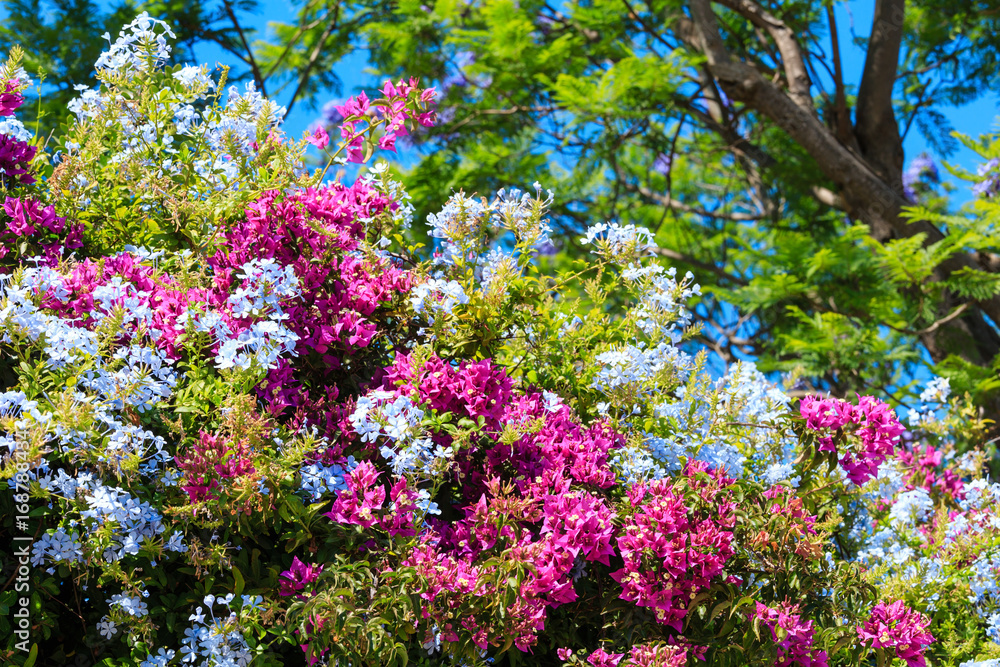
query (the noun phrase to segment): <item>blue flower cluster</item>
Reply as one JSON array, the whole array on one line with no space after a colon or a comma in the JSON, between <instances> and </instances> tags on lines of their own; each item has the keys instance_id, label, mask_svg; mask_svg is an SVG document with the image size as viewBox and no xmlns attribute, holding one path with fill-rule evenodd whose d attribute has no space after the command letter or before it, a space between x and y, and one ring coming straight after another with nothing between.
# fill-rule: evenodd
<instances>
[{"instance_id":1,"label":"blue flower cluster","mask_svg":"<svg viewBox=\"0 0 1000 667\"><path fill-rule=\"evenodd\" d=\"M253 654L239 627L240 622L247 613L259 610L263 599L259 596L242 595L242 606L233 609L234 593L218 598L210 594L203 599L208 615L199 607L187 619L193 624L185 630L185 636L180 649L181 663L196 665L200 667L243 667L251 662ZM156 654L149 653L138 667L165 667L173 661L178 653L172 649L159 648ZM216 606L223 606L228 613L217 617L214 612Z\"/></svg>"},{"instance_id":2,"label":"blue flower cluster","mask_svg":"<svg viewBox=\"0 0 1000 667\"><path fill-rule=\"evenodd\" d=\"M203 601L208 611L209 622L200 607L189 618L193 625L186 630L180 651L183 657L181 662L200 665L198 667L242 667L250 662L252 653L243 635L239 630L237 624L240 615L230 607L236 595L230 594L223 597L206 596ZM243 609L250 608L260 603L260 597L243 596ZM221 617L215 617L214 610L217 605L224 606L229 613Z\"/></svg>"},{"instance_id":3,"label":"blue flower cluster","mask_svg":"<svg viewBox=\"0 0 1000 667\"><path fill-rule=\"evenodd\" d=\"M911 427L938 421L941 417L941 409L947 407L947 402L950 395L950 383L948 379L936 377L930 381L920 395L919 400L923 404L920 409L912 408L908 411L907 420Z\"/></svg>"},{"instance_id":4,"label":"blue flower cluster","mask_svg":"<svg viewBox=\"0 0 1000 667\"><path fill-rule=\"evenodd\" d=\"M668 340L675 345L681 342L683 331L691 324L692 314L686 307L687 302L692 296L701 295L700 286L693 282L694 275L689 271L681 281L676 281L676 269L672 267L664 271L655 265L651 267L658 270L646 272L643 277L648 278L641 285L638 305L633 309L632 313L640 330L653 340ZM638 279L637 271L626 271L623 275L633 280Z\"/></svg>"},{"instance_id":5,"label":"blue flower cluster","mask_svg":"<svg viewBox=\"0 0 1000 667\"><path fill-rule=\"evenodd\" d=\"M189 194L195 199L205 198L218 191L240 187L241 165L256 154L256 148L279 128L286 109L266 99L250 81L242 92L235 85L229 89L225 107L201 104L216 84L206 66L189 64L172 74L173 85L165 87L152 104L156 111L130 112L131 104L123 101L118 86L134 84L135 79L149 76L170 58L170 47L167 38L174 36L166 24L143 13L121 31L117 40L101 55L96 64L99 79L106 84L105 89L76 85L78 96L68 104L80 124L95 123L105 131L118 132L121 142L118 152L109 157L110 162L140 164L159 179L168 175L193 184ZM86 192L90 182L82 173L73 178L78 204L89 199ZM81 149L80 141L66 140L65 148L70 154ZM198 179L186 178L185 170L192 170ZM147 210L155 204L145 203L141 206ZM176 158L183 152L185 160Z\"/></svg>"},{"instance_id":6,"label":"blue flower cluster","mask_svg":"<svg viewBox=\"0 0 1000 667\"><path fill-rule=\"evenodd\" d=\"M419 427L425 411L415 405L409 397L397 395L386 391L376 390L358 399L354 412L349 417L350 423L363 442L375 442L382 436L389 441L382 444L379 451L396 475L412 475L416 473L432 475L440 462L451 458L453 451L449 448L437 446L428 438L420 437Z\"/></svg>"},{"instance_id":7,"label":"blue flower cluster","mask_svg":"<svg viewBox=\"0 0 1000 667\"><path fill-rule=\"evenodd\" d=\"M347 489L345 478L356 466L356 462L351 455L343 465L338 464L326 465L319 463L313 463L303 466L299 469L300 479L300 488L308 493L313 501L319 500L323 494L330 492L336 493Z\"/></svg>"},{"instance_id":8,"label":"blue flower cluster","mask_svg":"<svg viewBox=\"0 0 1000 667\"><path fill-rule=\"evenodd\" d=\"M95 332L75 326L65 319L47 314L38 308L31 297L32 293L28 287L14 282L12 276L0 276L0 341L11 343L18 339L26 338L33 342L41 342L49 364L53 367L63 367L70 363L98 355L98 338Z\"/></svg>"},{"instance_id":9,"label":"blue flower cluster","mask_svg":"<svg viewBox=\"0 0 1000 667\"><path fill-rule=\"evenodd\" d=\"M934 504L928 491L923 488L916 488L898 494L889 514L890 521L897 530L912 529L918 524L928 520L933 513Z\"/></svg>"},{"instance_id":10,"label":"blue flower cluster","mask_svg":"<svg viewBox=\"0 0 1000 667\"><path fill-rule=\"evenodd\" d=\"M164 351L151 348L134 345L120 348L113 355L113 359L123 362L123 366L118 369L104 367L88 372L81 384L86 388L94 390L107 404L111 409L122 410L126 406L133 406L141 413L152 408L155 404L170 397L177 380L177 375Z\"/></svg>"},{"instance_id":11,"label":"blue flower cluster","mask_svg":"<svg viewBox=\"0 0 1000 667\"><path fill-rule=\"evenodd\" d=\"M634 345L630 344L615 348L597 355L595 360L601 364L592 382L592 386L608 394L624 393L630 398L637 399L641 396L652 395L656 390L659 383L675 379L684 381L695 366L691 357L673 345L663 343L650 347L640 342Z\"/></svg>"},{"instance_id":12,"label":"blue flower cluster","mask_svg":"<svg viewBox=\"0 0 1000 667\"><path fill-rule=\"evenodd\" d=\"M112 530L112 542L105 549L103 556L106 561L111 562L122 559L127 555L136 555L145 543L152 548L160 546L169 551L185 552L187 548L181 540L181 533L176 533L168 540L156 539L166 531L162 515L146 501L139 502L129 493L118 487L108 487L97 481L92 481L88 488L89 494L84 498L88 508L79 514L84 519L92 519L94 529L100 526L110 526Z\"/></svg>"}]
</instances>

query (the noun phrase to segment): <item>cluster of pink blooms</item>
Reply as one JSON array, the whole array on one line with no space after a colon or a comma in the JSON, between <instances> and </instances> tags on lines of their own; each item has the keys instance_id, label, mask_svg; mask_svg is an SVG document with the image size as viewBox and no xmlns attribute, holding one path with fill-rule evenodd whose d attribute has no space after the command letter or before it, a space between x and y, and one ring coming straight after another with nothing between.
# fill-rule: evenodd
<instances>
[{"instance_id":1,"label":"cluster of pink blooms","mask_svg":"<svg viewBox=\"0 0 1000 667\"><path fill-rule=\"evenodd\" d=\"M37 245L46 265L53 267L57 266L64 253L82 247L82 232L83 228L82 224L67 225L66 219L56 214L53 206L43 206L39 201L7 196L3 205L3 212L7 220L0 222L0 259L17 250L25 240Z\"/></svg>"},{"instance_id":2,"label":"cluster of pink blooms","mask_svg":"<svg viewBox=\"0 0 1000 667\"><path fill-rule=\"evenodd\" d=\"M6 133L0 133L0 181L7 187L34 183L36 179L30 170L30 163L35 157L38 148L17 137ZM23 96L16 89L21 85L16 78L3 83L3 90L0 94L0 117L10 116L24 101Z\"/></svg>"},{"instance_id":3,"label":"cluster of pink blooms","mask_svg":"<svg viewBox=\"0 0 1000 667\"><path fill-rule=\"evenodd\" d=\"M418 125L426 127L433 125L435 115L434 111L420 111L420 107L432 101L436 93L434 88L420 90L415 79L401 80L395 84L386 80L381 92L385 98L373 105L364 93L350 99L343 105L335 107L344 120L340 127L342 137L346 144L348 162L364 163L364 138L367 127L359 129L357 124L364 123L369 126L377 122L384 123L384 132L378 141L378 148L395 151L395 138L408 135L407 120L415 120ZM316 135L316 146L322 141L322 136Z\"/></svg>"},{"instance_id":4,"label":"cluster of pink blooms","mask_svg":"<svg viewBox=\"0 0 1000 667\"><path fill-rule=\"evenodd\" d=\"M338 183L285 195L273 191L265 193L247 209L246 216L228 230L225 239L226 251L218 253L209 260L220 288L228 292L229 284L240 267L253 259L272 259L282 266L292 267L299 281L301 295L285 305L286 326L299 337L298 346L302 354L316 353L318 364L312 368L318 376L340 367L344 358L369 345L376 332L376 324L370 317L380 306L409 291L413 275L394 266L387 260L363 257L358 251L364 239L365 227L362 221L398 205L360 180L349 187ZM304 368L293 369L287 360L281 360L262 386L262 392L276 414L289 405L299 409L309 403L309 398L302 385Z\"/></svg>"},{"instance_id":5,"label":"cluster of pink blooms","mask_svg":"<svg viewBox=\"0 0 1000 667\"><path fill-rule=\"evenodd\" d=\"M510 487L502 488L497 480L476 504L465 509L466 517L449 526L439 525L441 532L428 531L408 561L424 578L423 597L427 602L422 612L443 629L443 638L456 641L455 624L465 628L481 648L502 642L505 636L513 637L515 645L525 651L536 642L536 633L545 628L546 609L577 600L573 572L589 562L608 564L613 552L614 514L602 498L584 490L571 491L567 480L556 477L554 489L545 489L548 480L540 480L531 491L533 497L523 497ZM499 575L506 569L525 563L532 563L503 619L481 614L457 617L454 610L477 599L503 599L505 577Z\"/></svg>"},{"instance_id":6,"label":"cluster of pink blooms","mask_svg":"<svg viewBox=\"0 0 1000 667\"><path fill-rule=\"evenodd\" d=\"M770 607L757 601L755 609L751 615L751 619L769 630L771 638L778 648L776 667L827 667L828 657L825 651L813 648L813 638L815 631L812 621L802 619L797 605L785 603Z\"/></svg>"},{"instance_id":7,"label":"cluster of pink blooms","mask_svg":"<svg viewBox=\"0 0 1000 667\"><path fill-rule=\"evenodd\" d=\"M399 478L389 491L390 506L385 507L386 489L379 481L379 473L369 461L363 461L345 478L347 490L340 493L333 503L331 510L324 514L334 522L344 524L357 525L367 529L377 525L391 535L411 536L415 534L413 513L416 508L414 502L416 492L408 488L406 478Z\"/></svg>"},{"instance_id":8,"label":"cluster of pink blooms","mask_svg":"<svg viewBox=\"0 0 1000 667\"><path fill-rule=\"evenodd\" d=\"M904 482L910 487L920 487L931 491L938 490L955 500L959 500L964 497L964 485L960 477L951 469L943 466L944 461L943 453L935 448L930 444L926 444L922 451L918 449L910 450L903 447L896 451L895 458L900 462L904 475Z\"/></svg>"},{"instance_id":9,"label":"cluster of pink blooms","mask_svg":"<svg viewBox=\"0 0 1000 667\"><path fill-rule=\"evenodd\" d=\"M477 501L489 478L510 476L522 491L526 493L530 481L547 474L567 475L573 482L607 488L614 484L615 477L608 464L609 451L623 444L623 437L601 423L587 429L576 423L570 409L564 405L547 405L542 395L536 392L514 395L510 378L489 360L451 365L434 356L418 368L414 368L409 356L400 354L386 375L383 385L435 410L483 421L482 434L497 436L505 425L523 427L544 418L545 427L526 434L512 444L497 442L474 451L460 453L457 459L465 499L470 502ZM451 445L447 434L435 434L434 443L444 446Z\"/></svg>"},{"instance_id":10,"label":"cluster of pink blooms","mask_svg":"<svg viewBox=\"0 0 1000 667\"><path fill-rule=\"evenodd\" d=\"M440 412L449 412L476 420L481 417L485 420L483 430L489 433L497 432L511 400L512 382L503 369L496 366L488 359L477 362L463 361L454 366L435 356L424 362L419 368L415 368L409 355L397 354L394 363L387 371L384 382L386 389L396 389L399 393Z\"/></svg>"},{"instance_id":11,"label":"cluster of pink blooms","mask_svg":"<svg viewBox=\"0 0 1000 667\"><path fill-rule=\"evenodd\" d=\"M643 644L633 646L628 654L622 653L610 653L601 648L591 653L587 658L587 662L594 667L685 667L688 663L689 656L701 659L705 650L692 647L663 644ZM572 653L570 649L558 649L557 654L560 659L568 661Z\"/></svg>"},{"instance_id":12,"label":"cluster of pink blooms","mask_svg":"<svg viewBox=\"0 0 1000 667\"><path fill-rule=\"evenodd\" d=\"M800 411L809 428L823 433L819 439L821 451L837 451L833 432L851 427L854 438L860 441L860 446L854 451L845 451L839 461L848 478L855 484L860 485L877 476L879 467L894 451L897 440L905 430L890 407L885 403L871 396L860 396L858 405L835 398L822 399L808 395L800 402Z\"/></svg>"},{"instance_id":13,"label":"cluster of pink blooms","mask_svg":"<svg viewBox=\"0 0 1000 667\"><path fill-rule=\"evenodd\" d=\"M383 389L405 396L423 408L469 418L480 424L478 444L455 453L454 470L463 477L461 505L464 518L452 522L428 517L418 545L406 561L423 577L424 615L438 626L445 641L457 641L459 628L468 632L482 649L512 636L517 647L527 651L545 625L546 610L577 599L573 575L591 561L609 565L614 551L614 513L598 490L612 486L616 479L608 464L608 452L623 440L603 423L587 429L576 423L568 406L548 404L539 393L516 394L505 371L488 360L450 364L434 356L418 365L410 355L399 354L383 376ZM348 491L340 494L328 516L335 522L382 528L391 534L415 534L405 530L405 520L412 522L412 493L398 483L391 492L393 512L385 513L386 491L372 465L363 462L347 477ZM458 616L456 610L476 600L496 599L508 579L499 573L518 564L532 563L503 618L482 614ZM504 425L525 430L519 439L508 445L499 441ZM437 447L448 448L453 438L444 431L430 435ZM397 524L386 524L388 517L404 520Z\"/></svg>"},{"instance_id":14,"label":"cluster of pink blooms","mask_svg":"<svg viewBox=\"0 0 1000 667\"><path fill-rule=\"evenodd\" d=\"M317 581L324 568L323 565L307 564L295 556L289 569L280 573L280 582L279 595L286 597L293 596L300 600L305 600L308 596L301 592ZM306 627L309 632L314 632L323 627L324 623L323 619L315 618L307 621ZM316 656L310 656L307 660L309 665L315 665L321 659ZM300 644L301 649L308 654L310 646L306 644ZM295 630L296 636L301 634L300 630ZM322 654L326 653L329 649L323 649Z\"/></svg>"},{"instance_id":15,"label":"cluster of pink blooms","mask_svg":"<svg viewBox=\"0 0 1000 667\"><path fill-rule=\"evenodd\" d=\"M61 281L64 293L58 296L54 288L45 294L42 302L43 306L69 318L77 326L91 327L113 308L124 305L127 300L137 300L149 313L146 325L155 345L174 359L179 358L177 339L183 332L189 305L204 304L224 308L226 295L198 288L181 289L172 278L143 263L139 256L127 252L106 258L99 262L87 259L74 265L72 269ZM119 296L100 304L95 302L94 293L97 288L120 284ZM139 334L141 325L136 321L123 323L122 336L126 341Z\"/></svg>"},{"instance_id":16,"label":"cluster of pink blooms","mask_svg":"<svg viewBox=\"0 0 1000 667\"><path fill-rule=\"evenodd\" d=\"M15 79L11 79L3 84L0 94L0 117L12 115L14 111L20 107L24 101L24 97L18 90L21 86L19 80Z\"/></svg>"},{"instance_id":17,"label":"cluster of pink blooms","mask_svg":"<svg viewBox=\"0 0 1000 667\"><path fill-rule=\"evenodd\" d=\"M253 474L255 470L251 460L249 448L245 443L239 442L234 443L223 437L201 432L199 438L185 454L175 457L178 468L183 471L185 483L182 487L192 502L218 499L218 491L225 481Z\"/></svg>"},{"instance_id":18,"label":"cluster of pink blooms","mask_svg":"<svg viewBox=\"0 0 1000 667\"><path fill-rule=\"evenodd\" d=\"M317 580L323 569L323 565L307 564L303 562L296 556L293 560L292 564L289 570L283 571L280 575L281 580L279 594L283 596L290 596L295 595Z\"/></svg>"},{"instance_id":19,"label":"cluster of pink blooms","mask_svg":"<svg viewBox=\"0 0 1000 667\"><path fill-rule=\"evenodd\" d=\"M629 492L629 499L637 512L626 519L617 541L625 566L610 575L623 587L622 598L652 609L658 621L680 632L693 595L707 588L723 571L726 563L734 554L732 529L735 523L735 505L722 491L734 481L716 470L708 470L702 462L691 462L686 472L697 498L705 505L701 510L690 506L686 497L673 488L674 480L662 479L646 484L636 484ZM708 472L703 479L698 474Z\"/></svg>"},{"instance_id":20,"label":"cluster of pink blooms","mask_svg":"<svg viewBox=\"0 0 1000 667\"><path fill-rule=\"evenodd\" d=\"M874 649L893 649L896 657L905 661L909 667L925 667L924 649L934 642L934 638L927 630L930 620L921 614L910 609L901 600L890 604L880 602L875 605L868 620L857 630L858 638Z\"/></svg>"}]
</instances>

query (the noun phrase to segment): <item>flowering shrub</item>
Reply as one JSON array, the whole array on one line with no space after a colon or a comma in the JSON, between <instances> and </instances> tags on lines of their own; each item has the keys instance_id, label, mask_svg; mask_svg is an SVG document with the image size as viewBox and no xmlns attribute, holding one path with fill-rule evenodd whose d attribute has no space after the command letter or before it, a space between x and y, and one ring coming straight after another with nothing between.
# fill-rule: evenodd
<instances>
[{"instance_id":1,"label":"flowering shrub","mask_svg":"<svg viewBox=\"0 0 1000 667\"><path fill-rule=\"evenodd\" d=\"M28 81L15 50L0 72L4 212L0 282L0 407L4 526L25 549L26 577L5 565L0 605L28 611L0 618L4 659L23 664L177 665L416 664L773 665L949 664L1000 657L1000 487L984 475L985 452L972 446L983 426L941 379L933 381L903 427L892 408L874 397L793 399L746 361L713 378L691 338L691 311L699 286L652 259L656 239L645 228L599 223L585 232L593 260L554 266L537 252L553 233L544 217L555 196L539 185L483 197L458 192L428 221L434 249L414 244L408 196L373 154L433 118L432 93L414 81L386 83L376 100L359 95L338 108L339 144L321 127L297 141L282 134L280 109L248 85L242 92L202 66L167 66L172 32L144 14L124 29L97 63L98 88L80 88L71 123L51 156L15 119ZM328 166L350 162L365 165L354 183L323 180ZM324 152L326 166L309 172L303 158L309 144Z\"/></svg>"}]
</instances>

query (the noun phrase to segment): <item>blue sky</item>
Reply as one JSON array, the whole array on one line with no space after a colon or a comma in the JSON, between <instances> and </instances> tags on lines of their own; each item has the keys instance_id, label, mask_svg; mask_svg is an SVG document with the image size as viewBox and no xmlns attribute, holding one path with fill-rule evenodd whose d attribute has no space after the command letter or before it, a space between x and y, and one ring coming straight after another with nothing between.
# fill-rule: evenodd
<instances>
[{"instance_id":1,"label":"blue sky","mask_svg":"<svg viewBox=\"0 0 1000 667\"><path fill-rule=\"evenodd\" d=\"M840 47L846 84L857 86L860 80L864 62L864 50L852 43L853 36L865 37L870 24L875 0L852 0L846 4L840 3L836 5ZM998 93L991 90L972 103L959 108L940 108L957 131L974 137L982 133L1000 129L997 123ZM294 23L296 9L286 0L261 0L259 12L241 15L244 27L255 29L259 38L273 37L269 22ZM364 51L359 51L337 65L336 72L344 84L344 94L351 94L381 83L366 71L367 61ZM299 102L286 119L285 128L290 135L298 137L316 117L318 112ZM915 127L908 134L904 145L907 162L924 151L934 153ZM963 146L949 158L950 162L973 171L980 162L978 156ZM199 60L213 65L218 61L231 64L232 58L217 48L201 47L197 54ZM970 197L968 189L964 184L956 183L959 187L952 199L957 204L967 201ZM279 103L286 103L290 94L290 88L276 98ZM99 0L100 7L106 10L112 3L105 0ZM0 21L6 14L0 4ZM333 91L328 91L327 100L334 97ZM942 176L950 178L942 169Z\"/></svg>"},{"instance_id":2,"label":"blue sky","mask_svg":"<svg viewBox=\"0 0 1000 667\"><path fill-rule=\"evenodd\" d=\"M867 36L874 8L874 0L853 0L847 4L837 4L836 11L845 82L856 87L859 83L864 64L864 50L853 43L853 36ZM999 129L996 121L998 98L997 92L987 92L974 102L959 108L947 108L941 109L957 131L975 137L982 133ZM337 66L337 73L343 82L345 95L380 83L365 71L367 64L364 52L360 51ZM294 14L291 5L283 0L262 0L261 12L247 18L247 22L260 32L260 36L269 35L268 21L294 22ZM314 120L317 112L304 105L297 105L286 120L286 130L293 136L297 136ZM915 126L907 135L904 145L907 162L924 151L935 154ZM981 161L976 154L962 146L947 159L951 163L973 171ZM941 176L959 186L953 195L954 204L960 204L969 200L971 195L966 185L953 179L942 169ZM219 54L212 54L207 49L203 56L209 62L219 58Z\"/></svg>"},{"instance_id":3,"label":"blue sky","mask_svg":"<svg viewBox=\"0 0 1000 667\"><path fill-rule=\"evenodd\" d=\"M241 14L240 18L244 28L251 28L257 32L257 39L269 40L274 38L274 32L267 27L273 22L292 24L296 22L295 8L286 0L261 0L259 11L252 14ZM365 51L359 50L339 63L335 70L344 85L342 98L380 84L380 80L366 72L368 63ZM284 122L284 129L288 135L298 137L315 120L324 101L334 98L334 91L327 91L328 97L317 101L317 109L312 109L301 101L297 102ZM196 54L200 61L213 65L218 61L228 64L234 59L217 47L203 47ZM280 104L287 105L294 86L288 86L283 92L274 98Z\"/></svg>"}]
</instances>

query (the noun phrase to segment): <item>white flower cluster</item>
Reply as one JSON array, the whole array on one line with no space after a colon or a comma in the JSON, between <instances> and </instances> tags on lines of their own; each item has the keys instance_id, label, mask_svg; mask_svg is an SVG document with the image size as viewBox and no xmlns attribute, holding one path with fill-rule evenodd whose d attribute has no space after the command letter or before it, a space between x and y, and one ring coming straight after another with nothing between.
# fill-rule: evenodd
<instances>
[{"instance_id":1,"label":"white flower cluster","mask_svg":"<svg viewBox=\"0 0 1000 667\"><path fill-rule=\"evenodd\" d=\"M167 64L171 51L168 38L176 38L168 25L144 12L122 30L117 38L95 63L100 79L107 86L94 89L77 84L78 96L67 106L79 121L97 120L101 127L121 129L121 149L108 159L113 163L134 162L146 167L159 178L165 175L181 175L184 165L188 164L200 178L189 194L197 199L229 187L239 187L241 162L256 154L259 144L279 128L286 109L263 97L251 81L242 92L235 85L229 89L225 108L200 104L217 85L207 66L188 64L171 75L176 84L161 91L162 102L154 102L155 110L138 114L113 91L118 87ZM182 161L174 157L182 150L175 137L188 138L186 159ZM79 142L67 141L65 147L71 153L81 148ZM11 124L10 132L24 134L22 130Z\"/></svg>"},{"instance_id":2,"label":"white flower cluster","mask_svg":"<svg viewBox=\"0 0 1000 667\"><path fill-rule=\"evenodd\" d=\"M28 142L33 136L31 132L27 130L21 122L13 116L8 116L4 117L0 117L0 135L4 135L9 136L19 141Z\"/></svg>"},{"instance_id":3,"label":"white flower cluster","mask_svg":"<svg viewBox=\"0 0 1000 667\"><path fill-rule=\"evenodd\" d=\"M533 186L534 194L514 188L499 190L492 201L468 197L460 192L451 196L440 213L428 215L431 236L442 241L435 259L436 264L448 267L457 265L472 266L485 291L502 287L497 278L519 275L528 250L536 250L550 243L551 228L544 216L555 200L551 189L543 195L542 186L536 182Z\"/></svg>"},{"instance_id":4,"label":"white flower cluster","mask_svg":"<svg viewBox=\"0 0 1000 667\"><path fill-rule=\"evenodd\" d=\"M171 49L167 41L167 36L173 39L177 38L165 21L151 18L147 12L143 12L121 30L116 41L110 44L109 49L101 54L95 65L98 70L108 70L114 73L129 76L135 73L148 71L166 62L169 58ZM110 42L111 37L108 32L101 37Z\"/></svg>"},{"instance_id":5,"label":"white flower cluster","mask_svg":"<svg viewBox=\"0 0 1000 667\"><path fill-rule=\"evenodd\" d=\"M195 331L211 333L219 347L215 365L221 369L239 368L245 370L256 364L257 369L273 369L282 355L294 356L298 336L283 323L287 318L281 304L282 300L298 297L300 281L291 267L282 267L271 258L246 263L241 268L242 272L237 276L244 282L226 299L232 316L240 318L264 317L235 332L220 311L188 312L188 321Z\"/></svg>"},{"instance_id":6,"label":"white flower cluster","mask_svg":"<svg viewBox=\"0 0 1000 667\"><path fill-rule=\"evenodd\" d=\"M776 426L775 420L786 411L789 398L761 374L751 362L740 362L732 367L727 375L714 382L705 374L676 389L676 400L662 402L654 406L654 414L670 425L658 434L646 433L642 447L631 445L615 452L612 457L616 469L626 480L653 479L682 468L685 461L698 460L725 471L729 476L746 476L748 460L753 459L752 473L771 485L788 480L795 487L799 481L794 464L794 437Z\"/></svg>"},{"instance_id":7,"label":"white flower cluster","mask_svg":"<svg viewBox=\"0 0 1000 667\"><path fill-rule=\"evenodd\" d=\"M226 338L222 343L216 356L216 366L220 369L238 368L246 370L256 363L258 368L269 369L276 367L278 359L283 355L294 356L298 336L279 322L270 320L254 322L249 328L241 331L234 337Z\"/></svg>"},{"instance_id":8,"label":"white flower cluster","mask_svg":"<svg viewBox=\"0 0 1000 667\"><path fill-rule=\"evenodd\" d=\"M186 87L198 91L204 91L214 89L215 83L208 71L207 65L186 65L178 71L173 74L173 78L182 83Z\"/></svg>"},{"instance_id":9,"label":"white flower cluster","mask_svg":"<svg viewBox=\"0 0 1000 667\"><path fill-rule=\"evenodd\" d=\"M363 442L375 442L382 436L390 441L380 446L380 453L396 475L415 473L430 473L439 462L454 455L452 449L434 445L429 438L421 437L419 426L425 414L423 410L414 404L410 398L381 390L376 390L358 399L355 410L349 417L349 421Z\"/></svg>"},{"instance_id":10,"label":"white flower cluster","mask_svg":"<svg viewBox=\"0 0 1000 667\"><path fill-rule=\"evenodd\" d=\"M920 487L898 494L889 514L890 521L894 527L900 530L905 529L914 529L916 525L929 519L933 512L933 501L926 489Z\"/></svg>"},{"instance_id":11,"label":"white flower cluster","mask_svg":"<svg viewBox=\"0 0 1000 667\"><path fill-rule=\"evenodd\" d=\"M39 310L30 298L29 290L22 285L14 284L9 276L0 276L0 337L0 341L11 343L15 336L24 335L33 341L44 341L44 350L52 367L59 367L98 353L98 339L95 333L83 328L73 326L69 320L59 317L49 315Z\"/></svg>"},{"instance_id":12,"label":"white flower cluster","mask_svg":"<svg viewBox=\"0 0 1000 667\"><path fill-rule=\"evenodd\" d=\"M123 361L124 365L117 370L104 367L88 372L82 385L93 390L113 409L122 410L126 405L135 407L140 413L150 409L156 404L170 397L177 380L177 375L164 351L142 346L133 345L128 347L118 348L112 359Z\"/></svg>"},{"instance_id":13,"label":"white flower cluster","mask_svg":"<svg viewBox=\"0 0 1000 667\"><path fill-rule=\"evenodd\" d=\"M300 282L291 266L281 266L273 259L262 259L245 263L241 268L242 272L237 276L244 282L227 298L233 315L238 317L251 316L258 317L265 314L284 315L280 301L285 298L294 298L300 294L299 288Z\"/></svg>"},{"instance_id":14,"label":"white flower cluster","mask_svg":"<svg viewBox=\"0 0 1000 667\"><path fill-rule=\"evenodd\" d=\"M256 88L254 82L248 81L242 94L236 86L229 87L226 107L218 117L207 122L205 137L210 147L221 156L227 153L228 145L235 145L242 155L251 155L255 149L254 144L260 139L260 128L270 129L276 127L281 123L286 112L285 108L266 98Z\"/></svg>"},{"instance_id":15,"label":"white flower cluster","mask_svg":"<svg viewBox=\"0 0 1000 667\"><path fill-rule=\"evenodd\" d=\"M664 372L670 372L683 381L693 368L693 361L690 356L672 345L662 343L648 348L641 342L636 345L625 345L599 354L595 358L601 365L592 383L594 387L608 393L621 388L628 387L633 389L636 395L652 393L655 389L654 385Z\"/></svg>"},{"instance_id":16,"label":"white flower cluster","mask_svg":"<svg viewBox=\"0 0 1000 667\"><path fill-rule=\"evenodd\" d=\"M547 196L543 197L541 184L537 182L532 184L535 193L523 192L516 188L498 190L494 199L490 206L491 214L490 220L495 229L507 229L514 233L516 238L531 246L539 247L549 242L552 229L542 217L543 212L551 207L555 197L551 189L546 191Z\"/></svg>"},{"instance_id":17,"label":"white flower cluster","mask_svg":"<svg viewBox=\"0 0 1000 667\"><path fill-rule=\"evenodd\" d=\"M701 294L700 286L693 282L694 275L689 271L681 281L676 281L676 269L672 267L663 272L662 267L653 265L647 275L649 279L642 284L638 304L632 311L637 320L637 325L646 335L655 340L661 337L675 344L680 343L684 331L691 323L692 315L685 305L691 297ZM628 279L631 275L627 270L624 275Z\"/></svg>"},{"instance_id":18,"label":"white flower cluster","mask_svg":"<svg viewBox=\"0 0 1000 667\"><path fill-rule=\"evenodd\" d=\"M951 392L950 381L946 378L934 377L926 386L918 398L923 405L918 409L912 408L908 411L907 420L912 427L937 421L939 417L939 411L947 406L947 402Z\"/></svg>"},{"instance_id":19,"label":"white flower cluster","mask_svg":"<svg viewBox=\"0 0 1000 667\"><path fill-rule=\"evenodd\" d=\"M460 283L454 280L431 279L413 288L410 294L410 303L415 313L420 314L426 314L432 324L437 314L451 314L456 305L469 303L469 299Z\"/></svg>"},{"instance_id":20,"label":"white flower cluster","mask_svg":"<svg viewBox=\"0 0 1000 667\"><path fill-rule=\"evenodd\" d=\"M424 411L413 404L411 398L380 390L376 390L358 399L354 411L349 417L350 423L363 442L374 442L381 436L385 436L394 442L411 439L424 415Z\"/></svg>"},{"instance_id":21,"label":"white flower cluster","mask_svg":"<svg viewBox=\"0 0 1000 667\"><path fill-rule=\"evenodd\" d=\"M596 253L610 260L623 263L636 259L654 251L658 248L649 229L644 227L638 227L632 224L622 225L615 223L598 223L589 227L581 241L585 243L595 245Z\"/></svg>"},{"instance_id":22,"label":"white flower cluster","mask_svg":"<svg viewBox=\"0 0 1000 667\"><path fill-rule=\"evenodd\" d=\"M185 630L180 651L182 664L198 665L198 667L242 667L249 665L254 656L253 652L239 628L241 617L245 612L259 610L263 597L242 595L242 606L233 609L234 593L219 597L210 594L203 599L208 611L208 616L200 606L187 618L193 625ZM167 667L178 654L172 649L159 648L156 654L148 653L146 658L138 667ZM97 626L103 634L110 622L112 635L114 631L114 623L106 620ZM217 617L214 613L215 606L224 606L228 612Z\"/></svg>"}]
</instances>

